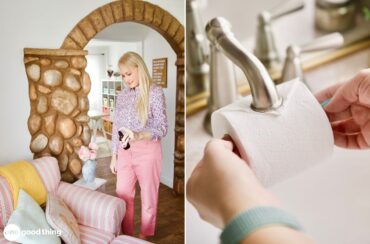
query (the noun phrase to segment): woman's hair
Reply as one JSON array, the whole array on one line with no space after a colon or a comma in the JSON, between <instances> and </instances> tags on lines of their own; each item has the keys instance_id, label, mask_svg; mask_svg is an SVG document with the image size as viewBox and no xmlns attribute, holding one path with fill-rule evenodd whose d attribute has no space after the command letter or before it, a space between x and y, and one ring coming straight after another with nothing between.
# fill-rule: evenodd
<instances>
[{"instance_id":1,"label":"woman's hair","mask_svg":"<svg viewBox=\"0 0 370 244\"><path fill-rule=\"evenodd\" d=\"M138 74L140 90L139 98L137 102L137 109L140 121L144 125L146 125L148 119L149 101L149 96L150 88L152 84L152 80L149 73L148 69L144 61L140 55L134 52L126 52L119 60L118 65L123 65L131 67L136 67L138 71Z\"/></svg>"}]
</instances>

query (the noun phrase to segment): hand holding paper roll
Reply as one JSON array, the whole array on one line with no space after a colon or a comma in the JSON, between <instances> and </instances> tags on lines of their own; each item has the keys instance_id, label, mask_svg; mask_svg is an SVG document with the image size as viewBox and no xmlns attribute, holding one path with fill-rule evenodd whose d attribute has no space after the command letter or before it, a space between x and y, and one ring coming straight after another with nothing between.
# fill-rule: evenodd
<instances>
[{"instance_id":1,"label":"hand holding paper roll","mask_svg":"<svg viewBox=\"0 0 370 244\"><path fill-rule=\"evenodd\" d=\"M213 113L212 118L213 135L217 138L221 137L225 134L229 134L237 146L243 159L249 162L253 171L264 186L271 186L297 174L317 164L325 161L332 153L334 145L333 132L329 121L322 107L303 82L297 79L280 84L276 87L279 94L283 100L282 106L277 109L262 113L254 111L250 106L252 102L252 97L248 96Z\"/></svg>"},{"instance_id":2,"label":"hand holding paper roll","mask_svg":"<svg viewBox=\"0 0 370 244\"><path fill-rule=\"evenodd\" d=\"M197 210L202 219L219 228L232 230L234 237L239 236L240 242L244 244L269 243L275 243L277 239L282 243L289 243L312 244L313 240L304 233L294 229L280 222L275 218L271 224L265 222L248 234L244 234L250 225L245 225L242 231L242 235L233 229L229 224L244 213L258 209L265 208L271 208L280 209L280 202L275 196L264 188L256 178L249 166L235 152L235 146L229 137L224 137L223 140L213 139L208 142L204 150L204 156L193 171L191 176L187 183L187 197ZM266 216L261 212L259 216L267 221ZM222 243L235 243L226 241Z\"/></svg>"},{"instance_id":3,"label":"hand holding paper roll","mask_svg":"<svg viewBox=\"0 0 370 244\"><path fill-rule=\"evenodd\" d=\"M368 149L370 146L370 69L366 69L361 71L355 76L347 82L337 84L315 94L320 103L330 98L330 101L324 108L332 127L334 135L335 143L337 146L351 149Z\"/></svg>"},{"instance_id":4,"label":"hand holding paper roll","mask_svg":"<svg viewBox=\"0 0 370 244\"><path fill-rule=\"evenodd\" d=\"M187 194L188 200L198 208L204 204L208 208L201 208L200 213L203 219L222 229L235 215L240 212L260 205L279 206L278 200L262 186L246 163L233 152L234 146L230 139L225 140L215 139L211 139L205 147L203 157L194 170L187 184Z\"/></svg>"}]
</instances>

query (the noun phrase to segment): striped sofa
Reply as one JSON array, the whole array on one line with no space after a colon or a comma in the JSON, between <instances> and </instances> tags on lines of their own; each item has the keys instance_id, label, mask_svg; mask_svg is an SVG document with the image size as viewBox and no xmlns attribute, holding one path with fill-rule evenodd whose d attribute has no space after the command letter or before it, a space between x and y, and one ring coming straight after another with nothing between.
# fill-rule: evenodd
<instances>
[{"instance_id":1,"label":"striped sofa","mask_svg":"<svg viewBox=\"0 0 370 244\"><path fill-rule=\"evenodd\" d=\"M120 235L121 231L121 222L125 213L125 202L118 198L99 192L90 190L61 181L61 177L57 160L52 157L43 157L32 161L37 170L48 192L51 192L60 196L74 214L79 224L81 240L81 244L103 244L107 243L122 244L143 244L150 243L130 236ZM13 199L10 187L5 179L0 176L0 244L11 243L4 238L3 234L3 230L13 210Z\"/></svg>"}]
</instances>

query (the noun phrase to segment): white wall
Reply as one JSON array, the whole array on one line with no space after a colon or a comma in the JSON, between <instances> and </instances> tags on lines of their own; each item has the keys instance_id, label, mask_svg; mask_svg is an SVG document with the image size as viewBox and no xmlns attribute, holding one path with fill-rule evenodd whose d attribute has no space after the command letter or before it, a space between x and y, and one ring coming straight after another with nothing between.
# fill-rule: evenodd
<instances>
[{"instance_id":1,"label":"white wall","mask_svg":"<svg viewBox=\"0 0 370 244\"><path fill-rule=\"evenodd\" d=\"M176 68L175 64L176 60L176 54L165 39L157 32L152 30L148 33L147 37L143 43L143 56L146 63L150 72L152 73L152 60L155 58L162 58L167 57L168 59L167 88L163 88L166 99L166 101L168 124L168 132L166 136L162 140L163 162L161 180L161 182L172 188L173 182L173 173L174 167L173 163L174 159L174 142L175 144L174 135L175 124L176 100Z\"/></svg>"},{"instance_id":2,"label":"white wall","mask_svg":"<svg viewBox=\"0 0 370 244\"><path fill-rule=\"evenodd\" d=\"M102 87L101 80L106 77L107 61L107 56L108 48L103 46L101 47L91 47L87 46L86 49L90 53L86 56L87 60L86 72L89 73L91 80L91 88L90 92L88 96L89 102L89 106L90 110L101 111L102 109Z\"/></svg>"},{"instance_id":3,"label":"white wall","mask_svg":"<svg viewBox=\"0 0 370 244\"><path fill-rule=\"evenodd\" d=\"M27 47L36 48L59 48L65 37L81 19L97 8L109 2L108 0L81 0L77 1L73 0L34 0L30 1L24 0L2 0L0 3L0 31L1 35L0 42L0 83L1 87L0 92L0 109L1 113L0 136L0 164L21 159L31 159L32 155L29 149L30 135L27 126L27 120L29 116L30 108L28 94L28 83L23 62L23 48ZM184 24L184 0L149 0L151 2L160 6L168 11Z\"/></svg>"},{"instance_id":4,"label":"white wall","mask_svg":"<svg viewBox=\"0 0 370 244\"><path fill-rule=\"evenodd\" d=\"M142 56L142 42L116 42L99 40L93 39L88 44L85 49L88 50L86 71L89 73L92 82L90 94L88 95L90 107L90 110L102 111L102 86L101 81L104 79L109 79L106 71L111 64L113 71L119 71L117 65L118 61L122 54L128 51L133 51L138 53ZM119 76L118 79L122 79ZM110 27L106 28L109 29Z\"/></svg>"},{"instance_id":5,"label":"white wall","mask_svg":"<svg viewBox=\"0 0 370 244\"><path fill-rule=\"evenodd\" d=\"M118 71L118 65L117 65L120 58L123 54L129 51L133 51L141 55L142 55L142 42L129 42L123 43L117 42L113 42L113 43L109 45L108 64L112 66L113 70Z\"/></svg>"}]
</instances>

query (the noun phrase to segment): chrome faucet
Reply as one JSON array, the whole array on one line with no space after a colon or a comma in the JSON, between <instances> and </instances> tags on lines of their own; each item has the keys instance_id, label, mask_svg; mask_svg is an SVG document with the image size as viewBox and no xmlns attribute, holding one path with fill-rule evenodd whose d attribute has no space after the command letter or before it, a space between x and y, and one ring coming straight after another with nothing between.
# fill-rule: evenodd
<instances>
[{"instance_id":1,"label":"chrome faucet","mask_svg":"<svg viewBox=\"0 0 370 244\"><path fill-rule=\"evenodd\" d=\"M223 54L218 46L210 43L210 95L208 105L208 111L204 120L204 127L209 134L212 134L211 120L211 116L213 112L227 105L232 103L237 100L239 95L238 93L237 82L235 72L235 67L233 63Z\"/></svg>"},{"instance_id":2,"label":"chrome faucet","mask_svg":"<svg viewBox=\"0 0 370 244\"><path fill-rule=\"evenodd\" d=\"M300 46L294 45L290 45L286 50L286 56L284 65L282 73L281 82L291 80L298 77L300 80L305 81L301 61L301 54L306 53L323 50L337 48L342 46L344 42L344 38L339 32L335 32L318 38L307 44Z\"/></svg>"},{"instance_id":3,"label":"chrome faucet","mask_svg":"<svg viewBox=\"0 0 370 244\"><path fill-rule=\"evenodd\" d=\"M209 73L210 69L208 61L208 55L209 51L207 48L206 39L204 34L202 21L200 19L199 6L197 0L187 0L186 3L186 69L187 73L186 92L188 96L191 96L205 91L209 82Z\"/></svg>"},{"instance_id":4,"label":"chrome faucet","mask_svg":"<svg viewBox=\"0 0 370 244\"><path fill-rule=\"evenodd\" d=\"M276 46L271 24L274 20L291 13L295 12L304 8L304 4L303 0L289 0L276 9L269 11L262 11L258 16L257 32L256 37L256 42L255 46L254 53L258 59L260 59L267 69L272 70L277 69L281 61Z\"/></svg>"},{"instance_id":5,"label":"chrome faucet","mask_svg":"<svg viewBox=\"0 0 370 244\"><path fill-rule=\"evenodd\" d=\"M253 54L246 50L234 36L232 32L230 23L225 19L221 17L218 17L211 20L206 26L206 33L209 40L213 46L214 46L223 53L235 64L240 67L246 76L249 83L253 100L251 106L252 109L258 112L263 112L277 108L282 104L282 99L277 92L275 85L264 66ZM215 79L218 84L211 84L221 90L225 87L230 86L230 81ZM219 69L223 67L215 67Z\"/></svg>"}]
</instances>

